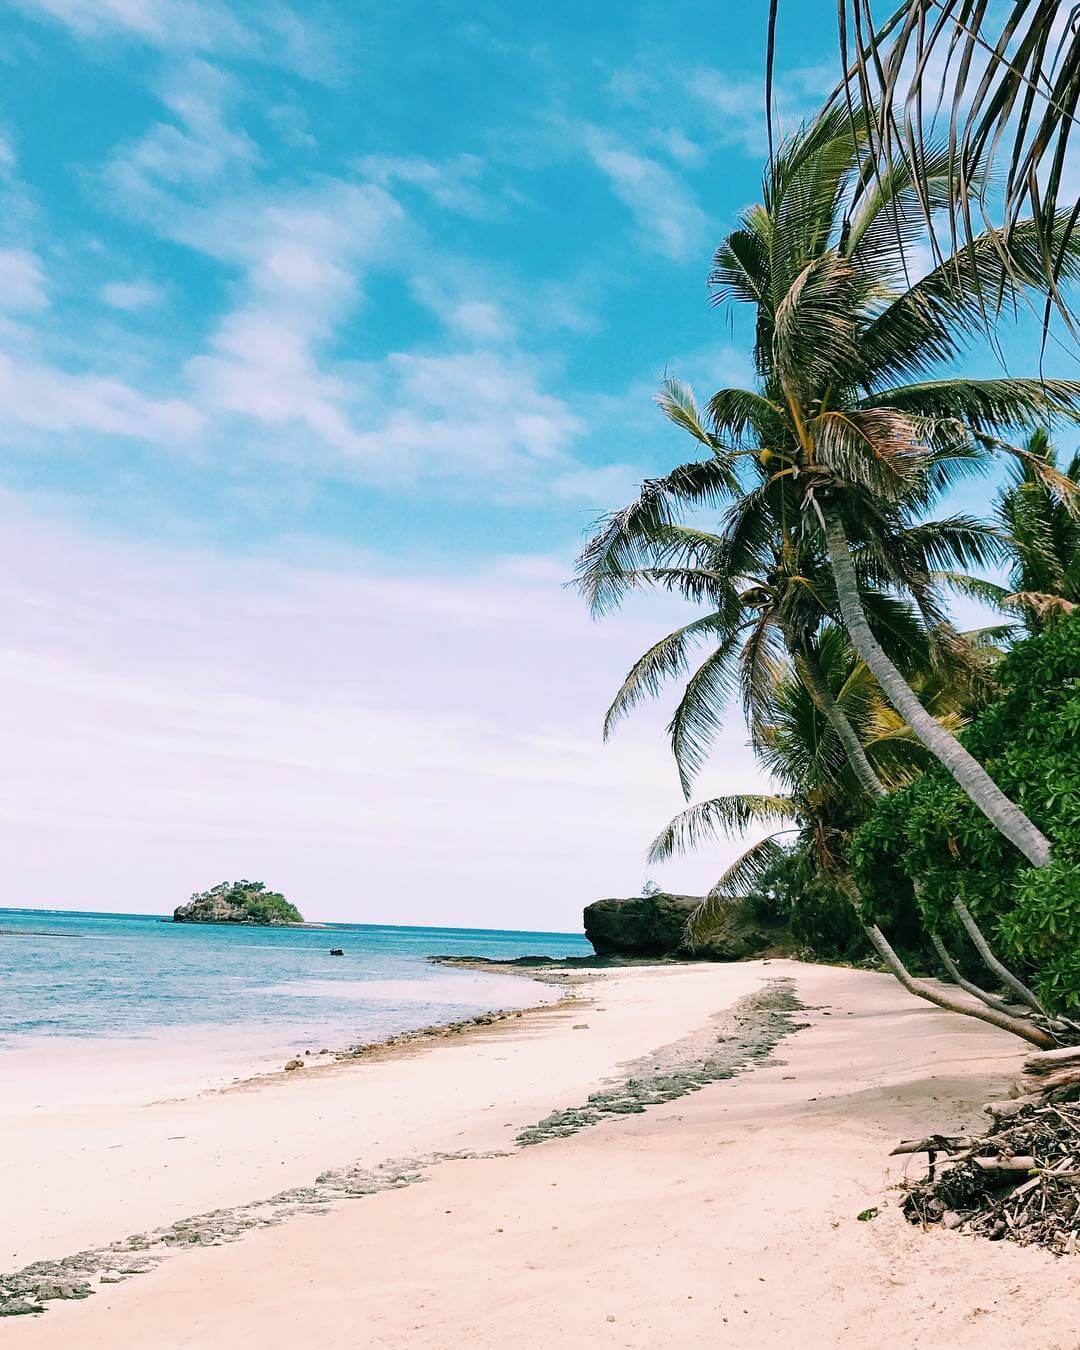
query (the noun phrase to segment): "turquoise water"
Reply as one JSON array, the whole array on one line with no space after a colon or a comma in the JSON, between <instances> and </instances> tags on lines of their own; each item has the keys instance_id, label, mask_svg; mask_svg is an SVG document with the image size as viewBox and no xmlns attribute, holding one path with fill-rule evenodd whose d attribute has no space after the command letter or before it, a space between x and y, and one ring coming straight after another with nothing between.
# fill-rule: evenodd
<instances>
[{"instance_id":1,"label":"turquoise water","mask_svg":"<svg viewBox=\"0 0 1080 1350\"><path fill-rule=\"evenodd\" d=\"M537 1002L540 987L530 980L432 966L424 958L431 954L468 954L507 959L525 955L587 955L592 949L582 935L480 930L332 924L315 929L278 929L171 924L160 917L0 909L0 1047L15 1047L43 1037L136 1038L187 1028L272 1028L296 1045L315 1038L332 1048L500 1008L525 1007ZM330 957L330 947L343 947L344 957Z\"/></svg>"}]
</instances>

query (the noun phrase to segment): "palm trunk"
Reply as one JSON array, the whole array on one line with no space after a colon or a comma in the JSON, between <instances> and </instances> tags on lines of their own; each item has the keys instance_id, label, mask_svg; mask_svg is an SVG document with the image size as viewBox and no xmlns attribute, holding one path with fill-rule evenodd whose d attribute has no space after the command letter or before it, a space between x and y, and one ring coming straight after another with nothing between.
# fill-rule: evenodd
<instances>
[{"instance_id":1,"label":"palm trunk","mask_svg":"<svg viewBox=\"0 0 1080 1350\"><path fill-rule=\"evenodd\" d=\"M887 790L869 761L858 735L847 716L835 700L809 643L806 643L799 654L802 675L812 696L837 733L857 778L870 797L886 796ZM987 968L1000 979L1030 1008L1043 1016L1048 1016L1035 996L994 954L976 921L962 901L955 897L953 903L954 909ZM937 935L930 934L932 943L956 984L989 1006L1009 1015L1007 1005L963 978ZM920 889L918 880L912 882L917 895Z\"/></svg>"},{"instance_id":2,"label":"palm trunk","mask_svg":"<svg viewBox=\"0 0 1080 1350\"><path fill-rule=\"evenodd\" d=\"M877 924L867 924L860 913L860 896L854 881L848 874L840 874L836 879L852 907L868 939L892 974L908 992L945 1010L986 1022L1043 1048L1053 1048L1059 1043L1049 1032L1041 1030L1026 1019L985 1006L955 999L912 976Z\"/></svg>"},{"instance_id":3,"label":"palm trunk","mask_svg":"<svg viewBox=\"0 0 1080 1350\"><path fill-rule=\"evenodd\" d=\"M1027 988L993 953L976 921L965 904L958 897L953 899L953 909L987 968L1000 979L1024 1004L1043 1016L1047 1016L1046 1011L1032 991Z\"/></svg>"},{"instance_id":4,"label":"palm trunk","mask_svg":"<svg viewBox=\"0 0 1080 1350\"><path fill-rule=\"evenodd\" d=\"M962 989L995 1010L1011 1015L1009 1007L1003 1000L968 981L962 974L938 934L932 933L931 941L951 980Z\"/></svg>"},{"instance_id":5,"label":"palm trunk","mask_svg":"<svg viewBox=\"0 0 1080 1350\"><path fill-rule=\"evenodd\" d=\"M824 714L840 740L849 762L860 784L871 798L886 796L886 789L870 763L857 733L846 715L835 700L814 654L808 643L799 654L809 692Z\"/></svg>"},{"instance_id":6,"label":"palm trunk","mask_svg":"<svg viewBox=\"0 0 1080 1350\"><path fill-rule=\"evenodd\" d=\"M1032 1044L1045 1048L1054 1048L1058 1043L1050 1034L1037 1028L1030 1022L979 1004L971 1004L954 999L925 983L912 977L877 925L866 929L870 941L898 981L912 994L941 1008L980 1020L1012 1033Z\"/></svg>"},{"instance_id":7,"label":"palm trunk","mask_svg":"<svg viewBox=\"0 0 1080 1350\"><path fill-rule=\"evenodd\" d=\"M841 612L851 641L879 683L888 700L989 821L1035 866L1046 866L1051 860L1051 844L1018 807L1010 801L975 758L923 708L917 697L872 634L861 601L846 534L836 506L827 502L822 508L831 565Z\"/></svg>"}]
</instances>

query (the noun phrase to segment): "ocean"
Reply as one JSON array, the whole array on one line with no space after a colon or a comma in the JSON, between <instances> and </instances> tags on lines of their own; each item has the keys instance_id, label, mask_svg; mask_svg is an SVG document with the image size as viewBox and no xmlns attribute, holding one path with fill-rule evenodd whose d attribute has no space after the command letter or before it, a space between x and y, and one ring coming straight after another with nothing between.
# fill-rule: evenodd
<instances>
[{"instance_id":1,"label":"ocean","mask_svg":"<svg viewBox=\"0 0 1080 1350\"><path fill-rule=\"evenodd\" d=\"M505 959L529 955L589 955L593 949L581 934L337 924L304 929L174 924L160 917L0 908L0 1050L25 1049L46 1041L157 1040L164 1045L192 1038L293 1050L337 1048L487 1011L531 1006L553 996L550 987L525 978L435 966L424 959L430 954L465 954ZM344 949L342 958L329 955L331 946Z\"/></svg>"}]
</instances>

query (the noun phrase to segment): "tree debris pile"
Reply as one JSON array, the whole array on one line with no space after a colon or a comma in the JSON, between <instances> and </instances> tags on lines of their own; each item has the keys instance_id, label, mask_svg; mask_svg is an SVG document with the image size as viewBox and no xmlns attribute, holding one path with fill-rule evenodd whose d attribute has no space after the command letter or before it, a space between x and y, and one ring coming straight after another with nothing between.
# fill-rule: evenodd
<instances>
[{"instance_id":1,"label":"tree debris pile","mask_svg":"<svg viewBox=\"0 0 1080 1350\"><path fill-rule=\"evenodd\" d=\"M1028 1096L986 1106L995 1123L988 1134L976 1137L935 1136L899 1144L893 1154L928 1154L928 1175L922 1180L904 1182L903 1214L913 1223L935 1225L1025 1245L1039 1245L1063 1256L1080 1250L1080 1099L1080 1052L1073 1049L1036 1056L1026 1064L1026 1088L1038 1084L1046 1096Z\"/></svg>"}]
</instances>

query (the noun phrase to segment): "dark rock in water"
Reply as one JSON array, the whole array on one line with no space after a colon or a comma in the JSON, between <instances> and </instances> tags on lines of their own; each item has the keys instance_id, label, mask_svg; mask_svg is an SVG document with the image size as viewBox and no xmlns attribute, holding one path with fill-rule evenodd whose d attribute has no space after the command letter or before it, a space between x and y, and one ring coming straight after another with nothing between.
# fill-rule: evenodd
<instances>
[{"instance_id":1,"label":"dark rock in water","mask_svg":"<svg viewBox=\"0 0 1080 1350\"><path fill-rule=\"evenodd\" d=\"M344 951L340 948L331 948L329 954L332 956L344 956Z\"/></svg>"},{"instance_id":2,"label":"dark rock in water","mask_svg":"<svg viewBox=\"0 0 1080 1350\"><path fill-rule=\"evenodd\" d=\"M709 937L695 945L688 943L685 925L690 914L702 902L700 897L657 892L647 896L602 899L584 907L584 932L599 956L675 957L735 961L756 955L772 944L772 937L744 919L737 905L733 905L730 913L719 917Z\"/></svg>"},{"instance_id":3,"label":"dark rock in water","mask_svg":"<svg viewBox=\"0 0 1080 1350\"><path fill-rule=\"evenodd\" d=\"M279 893L268 891L263 883L242 880L233 883L223 882L207 891L193 894L187 904L179 906L174 910L173 921L183 923L242 924L249 925L280 926L303 923L303 915Z\"/></svg>"}]
</instances>

